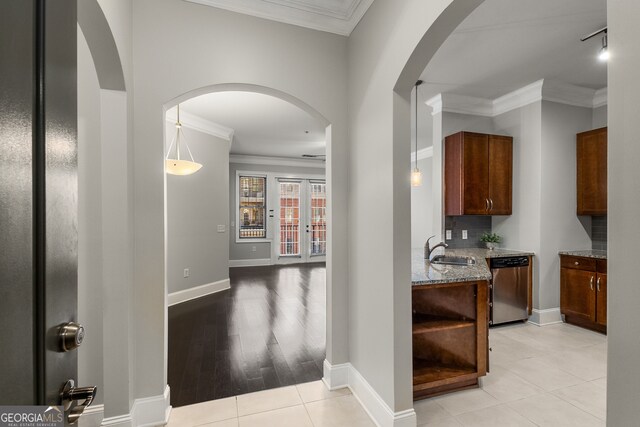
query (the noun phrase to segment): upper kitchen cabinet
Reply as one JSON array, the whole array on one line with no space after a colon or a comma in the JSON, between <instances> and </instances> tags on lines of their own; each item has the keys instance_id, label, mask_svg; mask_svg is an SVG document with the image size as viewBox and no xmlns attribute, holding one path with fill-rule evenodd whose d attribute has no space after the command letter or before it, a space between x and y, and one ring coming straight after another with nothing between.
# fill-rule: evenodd
<instances>
[{"instance_id":1,"label":"upper kitchen cabinet","mask_svg":"<svg viewBox=\"0 0 640 427\"><path fill-rule=\"evenodd\" d=\"M607 127L581 133L577 135L577 214L580 215L607 215Z\"/></svg>"},{"instance_id":2,"label":"upper kitchen cabinet","mask_svg":"<svg viewBox=\"0 0 640 427\"><path fill-rule=\"evenodd\" d=\"M445 138L445 216L474 215L511 215L512 211L513 137L466 132L459 132Z\"/></svg>"}]
</instances>

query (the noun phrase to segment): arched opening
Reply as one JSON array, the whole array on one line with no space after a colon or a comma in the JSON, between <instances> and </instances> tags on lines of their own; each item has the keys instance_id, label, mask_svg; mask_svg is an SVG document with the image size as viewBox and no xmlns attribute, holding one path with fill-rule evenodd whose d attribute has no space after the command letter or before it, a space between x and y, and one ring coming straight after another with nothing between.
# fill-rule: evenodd
<instances>
[{"instance_id":1,"label":"arched opening","mask_svg":"<svg viewBox=\"0 0 640 427\"><path fill-rule=\"evenodd\" d=\"M590 253L600 243L592 232L591 218L577 217L575 206L576 135L606 125L606 118L596 117L604 104L596 95L606 93L606 63L598 62L597 53L600 45L590 47L580 43L580 37L606 25L606 2L557 5L558 9L543 16L523 8L518 22L503 12L501 25L480 24L480 15L497 17L494 5L499 2L454 2L445 11L419 43L396 83L394 102L394 141L412 141L410 131L414 113L411 90L419 79L431 84L449 85L453 90L441 89L441 95L430 103L439 122L433 136L434 171L425 178L440 190L433 199L434 222L432 234L436 234L436 242L442 241L458 248L480 249L479 235L468 234L474 244L467 243L467 227L461 230L448 217L463 221L465 214L453 214L445 209L446 168L451 166L445 159L445 138L460 131L491 135L505 135L513 139L513 186L513 212L477 214L489 224L486 231L501 234L506 248L513 250L513 257L521 253L535 253L532 259L532 295L527 302L529 323L514 326L492 327L489 334L490 357L501 366L487 375L487 391L505 364L516 373L518 364L527 365L510 351L521 344L516 339L529 332L537 338L534 346L553 339L553 335L563 336L563 345L549 345L549 370L568 372L584 381L586 372L567 364L559 354L563 346L569 346L574 332L588 343L581 351L598 361L587 370L604 378L607 366L603 361L606 338L599 334L559 324L564 320L570 321L563 308L565 272L561 272L559 253L570 245ZM467 62L479 64L474 70L480 81L466 87L456 86L458 76L443 79L442 72L431 79L434 63L447 54L447 39L459 24L463 24L455 41L463 45L461 33L469 33L482 40L484 30L497 32L512 24L512 31L525 33L524 27L544 26L546 34L558 32L553 51L525 46L521 39L519 48L528 53L524 58L510 52L514 59L506 65L501 76L505 82L498 85L484 74L490 61L475 60L467 53ZM536 190L535 214L530 218L525 208L529 192L523 191L522 183L532 181L542 178L541 188ZM545 61L554 55L565 56L553 62L562 64L565 71L572 67L593 71L591 75L556 71L544 74ZM519 105L504 105L505 99L521 88L537 92L537 96L521 100ZM533 387L548 388L542 378L521 371L519 375ZM527 81L509 80L508 70L531 79ZM405 179L398 182L408 191L408 170L405 166ZM535 350L528 347L531 364L537 363ZM577 101L570 91L585 94L585 101ZM599 392L599 400L592 405L604 407L604 394ZM539 132L533 137L522 132L525 127ZM431 120L431 108L426 113L417 120ZM447 26L442 25L456 13L461 13ZM563 176L561 180L545 181L552 175ZM475 26L463 22L468 16L474 20ZM582 407L586 418L595 413ZM458 49L455 55L465 55L465 49ZM509 56L508 49L503 46L501 54ZM604 410L594 415L604 420ZM481 112L478 102L483 102L486 108ZM508 321L495 319L495 325ZM582 19L571 19L580 12ZM601 331L597 325L591 325L591 329ZM502 256L496 251L490 258ZM446 235L453 230L453 240ZM493 202L488 200L488 211ZM552 323L557 325L541 328Z\"/></svg>"},{"instance_id":2,"label":"arched opening","mask_svg":"<svg viewBox=\"0 0 640 427\"><path fill-rule=\"evenodd\" d=\"M332 223L326 208L331 204L330 156L321 161L330 150L332 124L307 103L278 90L251 84L220 84L193 90L164 104L165 125L165 153L174 133L175 106L181 105L181 117L200 123L209 122L209 128L217 127L217 143L228 152L219 152L219 158L226 159L225 181L220 185L226 188L227 216L217 223L217 234L224 228L227 248L216 253L224 263L226 285L215 291L193 294L193 288L177 290L174 278L183 283L188 280L182 266L174 266L179 253L174 247L177 212L173 207L178 187L183 183L193 189L199 174L216 167L205 159L203 169L191 177L165 177L165 283L168 297L167 319L165 364L172 389L172 405L180 406L257 391L319 380L323 377L326 362L331 356L331 286ZM196 303L224 304L229 318L216 318L221 331L216 332L244 342L243 349L230 343L220 345L216 351L228 355L229 359L206 362L228 369L215 369L209 379L203 379L198 396L174 386L186 372L180 371L190 356L174 351L174 319L183 315L183 307ZM273 135L267 137L256 152L251 151L250 136L241 137L243 115L216 113L215 105L234 105L229 110L245 112L248 105L240 106L238 99L270 106L280 114L296 114L292 121L308 123L299 130L301 145L306 135L322 138L323 146L314 148L312 144L302 151L294 145L280 146ZM241 372L242 357L257 358L267 365L257 371ZM282 304L283 298L298 301L300 319L289 318ZM232 322L247 312L253 312L241 331ZM251 292L268 305L248 307L244 300L251 299ZM246 256L247 250L261 253L267 245L266 255ZM230 141L236 138L233 144L243 144L243 150L236 152ZM195 159L200 163L199 154L189 141ZM249 380L239 385L238 377L246 374ZM246 349L248 341L256 343L255 348ZM263 201L254 207L255 198ZM240 204L246 198L251 205ZM188 302L181 297L198 299ZM196 134L186 135L188 141ZM205 381L209 382L210 388L206 390ZM272 129L262 129L265 135ZM305 353L308 360L299 359ZM274 122L272 127L282 126Z\"/></svg>"}]
</instances>

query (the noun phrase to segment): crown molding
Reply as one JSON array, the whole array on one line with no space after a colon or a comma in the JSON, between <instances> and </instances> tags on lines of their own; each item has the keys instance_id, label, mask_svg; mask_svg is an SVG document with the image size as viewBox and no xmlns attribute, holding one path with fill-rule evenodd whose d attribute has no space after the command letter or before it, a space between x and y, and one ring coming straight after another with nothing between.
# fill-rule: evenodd
<instances>
[{"instance_id":1,"label":"crown molding","mask_svg":"<svg viewBox=\"0 0 640 427\"><path fill-rule=\"evenodd\" d=\"M321 6L320 3L313 4L308 1L298 0L183 0L189 2L214 7L261 18L321 31L328 32L345 36L349 36L362 18L374 0L354 0L345 10L337 10Z\"/></svg>"},{"instance_id":2,"label":"crown molding","mask_svg":"<svg viewBox=\"0 0 640 427\"><path fill-rule=\"evenodd\" d=\"M265 165L298 167L315 168L326 169L325 161L321 160L306 159L302 159L282 157L256 156L251 155L231 154L229 157L229 163L240 164Z\"/></svg>"},{"instance_id":3,"label":"crown molding","mask_svg":"<svg viewBox=\"0 0 640 427\"><path fill-rule=\"evenodd\" d=\"M202 118L196 115L182 111L181 114L181 124L184 126L219 138L228 141L231 147L235 130ZM174 110L166 112L166 122L176 123L177 118Z\"/></svg>"},{"instance_id":4,"label":"crown molding","mask_svg":"<svg viewBox=\"0 0 640 427\"><path fill-rule=\"evenodd\" d=\"M535 102L544 100L569 105L590 108L596 108L607 104L607 88L597 90L555 81L542 79L493 100L449 93L441 93L424 102L432 109L432 116L442 112L447 112L489 117L494 117Z\"/></svg>"},{"instance_id":5,"label":"crown molding","mask_svg":"<svg viewBox=\"0 0 640 427\"><path fill-rule=\"evenodd\" d=\"M598 108L607 105L608 101L608 88L604 88L596 91L594 98L593 108Z\"/></svg>"},{"instance_id":6,"label":"crown molding","mask_svg":"<svg viewBox=\"0 0 640 427\"><path fill-rule=\"evenodd\" d=\"M418 150L417 155L418 160L422 160L424 159L433 157L433 146L431 146ZM411 154L411 161L415 161L415 152L414 150Z\"/></svg>"}]
</instances>

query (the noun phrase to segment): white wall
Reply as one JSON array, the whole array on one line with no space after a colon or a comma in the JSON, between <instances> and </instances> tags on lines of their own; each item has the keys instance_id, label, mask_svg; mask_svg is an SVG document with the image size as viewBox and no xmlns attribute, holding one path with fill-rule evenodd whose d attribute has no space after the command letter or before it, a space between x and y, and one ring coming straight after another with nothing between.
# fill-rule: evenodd
<instances>
[{"instance_id":1,"label":"white wall","mask_svg":"<svg viewBox=\"0 0 640 427\"><path fill-rule=\"evenodd\" d=\"M102 204L100 108L100 88L92 57L84 37L78 28L78 69L77 73L78 95L78 236L78 320L85 328L86 336L82 346L78 350L78 384L96 385L100 391L95 400L95 404L101 404L104 398L103 365L103 349L102 264Z\"/></svg>"},{"instance_id":2,"label":"white wall","mask_svg":"<svg viewBox=\"0 0 640 427\"><path fill-rule=\"evenodd\" d=\"M260 173L268 173L272 172L280 174L282 176L293 175L314 177L325 176L325 172L324 168L317 168L253 164L231 163L229 166L229 190L230 194L229 217L231 222L236 222L236 210L238 193L236 187L236 171ZM272 242L240 242L236 242L236 226L230 226L229 241L229 259L233 261L239 260L270 259L272 255L271 251L272 247ZM273 191L277 191L273 186L274 182L267 182L267 194L274 194ZM268 218L267 229L272 230L275 225L272 219ZM272 206L267 209L275 209ZM251 249L255 247L255 252Z\"/></svg>"},{"instance_id":3,"label":"white wall","mask_svg":"<svg viewBox=\"0 0 640 427\"><path fill-rule=\"evenodd\" d=\"M172 105L187 92L217 84L244 83L275 89L297 98L308 104L331 123L331 133L328 143L327 179L331 193L328 211L331 243L327 271L327 299L333 302L328 309L327 358L331 363L345 363L348 359L346 322L347 253L346 224L347 211L346 194L347 131L346 86L346 38L178 0L139 0L134 2L134 37L135 173L135 234L136 354L137 396L154 396L163 392L166 381L164 358L166 354L165 345L164 233L163 108Z\"/></svg>"},{"instance_id":4,"label":"white wall","mask_svg":"<svg viewBox=\"0 0 640 427\"><path fill-rule=\"evenodd\" d=\"M558 253L561 250L572 250L590 249L592 245L590 236L591 230L590 220L585 226L576 214L577 209L576 154L576 134L591 129L592 123L592 109L571 106L542 100L541 191L540 253L538 253L539 281L539 305L535 307L543 310L560 307L560 265Z\"/></svg>"},{"instance_id":5,"label":"white wall","mask_svg":"<svg viewBox=\"0 0 640 427\"><path fill-rule=\"evenodd\" d=\"M640 14L640 3L636 0L611 0L607 2L609 44L611 51L608 73L608 103L609 129L608 162L609 198L608 207L608 360L607 424L611 426L636 425L640 416L640 368L637 362L640 358L640 341L638 337L640 290L638 285L637 246L640 239L640 230L637 226L637 219L640 212L640 193L637 186L640 181L640 147L638 143L640 108L640 82L637 77L640 64L640 49L637 42L640 38L640 28L636 19Z\"/></svg>"},{"instance_id":6,"label":"white wall","mask_svg":"<svg viewBox=\"0 0 640 427\"><path fill-rule=\"evenodd\" d=\"M423 247L427 239L433 235L433 204L434 184L432 179L433 169L433 160L431 156L423 159L418 159L418 166L423 175L423 183L420 187L411 187L411 244L412 248L419 248Z\"/></svg>"},{"instance_id":7,"label":"white wall","mask_svg":"<svg viewBox=\"0 0 640 427\"><path fill-rule=\"evenodd\" d=\"M229 258L229 247L227 243L229 234L229 143L216 137L183 126L184 137L196 161L204 165L197 173L187 176L167 175L167 285L169 294L199 286L224 280L229 278L228 262ZM175 126L170 122L167 126L168 144L175 135ZM217 232L217 225L223 225L226 231L222 233ZM190 269L189 277L184 279L184 268Z\"/></svg>"},{"instance_id":8,"label":"white wall","mask_svg":"<svg viewBox=\"0 0 640 427\"><path fill-rule=\"evenodd\" d=\"M592 125L593 129L596 129L607 126L608 120L608 107L609 106L606 105L593 109L592 121Z\"/></svg>"}]
</instances>

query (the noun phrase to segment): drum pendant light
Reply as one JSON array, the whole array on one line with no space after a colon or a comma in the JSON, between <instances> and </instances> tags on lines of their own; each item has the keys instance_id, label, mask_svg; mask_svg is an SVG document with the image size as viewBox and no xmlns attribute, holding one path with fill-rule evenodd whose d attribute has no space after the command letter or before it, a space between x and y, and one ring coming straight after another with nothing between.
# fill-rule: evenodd
<instances>
[{"instance_id":1,"label":"drum pendant light","mask_svg":"<svg viewBox=\"0 0 640 427\"><path fill-rule=\"evenodd\" d=\"M418 187L422 185L422 174L418 167L418 101L418 86L424 83L420 80L418 80L415 85L415 166L412 172L411 177L411 187Z\"/></svg>"},{"instance_id":2,"label":"drum pendant light","mask_svg":"<svg viewBox=\"0 0 640 427\"><path fill-rule=\"evenodd\" d=\"M184 138L182 131L182 125L180 121L180 106L178 103L177 108L176 133L169 147L165 161L165 169L168 174L177 175L190 175L196 172L202 168L202 164L195 162L192 154ZM181 144L184 144L191 160L181 159ZM175 158L170 157L174 143L175 145Z\"/></svg>"}]
</instances>

